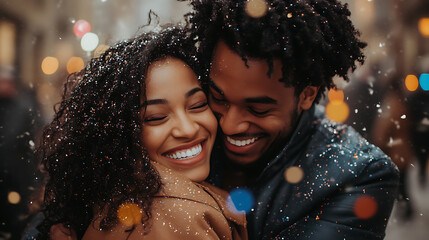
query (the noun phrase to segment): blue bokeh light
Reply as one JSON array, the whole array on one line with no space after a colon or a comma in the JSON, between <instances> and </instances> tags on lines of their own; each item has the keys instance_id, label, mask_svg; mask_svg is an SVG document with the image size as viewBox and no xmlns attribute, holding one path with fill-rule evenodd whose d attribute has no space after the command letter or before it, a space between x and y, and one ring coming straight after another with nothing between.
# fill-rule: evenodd
<instances>
[{"instance_id":1,"label":"blue bokeh light","mask_svg":"<svg viewBox=\"0 0 429 240\"><path fill-rule=\"evenodd\" d=\"M252 193L248 190L243 188L239 188L232 190L229 195L229 197L236 209L236 210L241 211L249 212L253 206L254 202L254 198Z\"/></svg>"},{"instance_id":2,"label":"blue bokeh light","mask_svg":"<svg viewBox=\"0 0 429 240\"><path fill-rule=\"evenodd\" d=\"M424 73L420 75L419 82L421 87L424 91L428 91L429 89L429 75L428 73Z\"/></svg>"}]
</instances>

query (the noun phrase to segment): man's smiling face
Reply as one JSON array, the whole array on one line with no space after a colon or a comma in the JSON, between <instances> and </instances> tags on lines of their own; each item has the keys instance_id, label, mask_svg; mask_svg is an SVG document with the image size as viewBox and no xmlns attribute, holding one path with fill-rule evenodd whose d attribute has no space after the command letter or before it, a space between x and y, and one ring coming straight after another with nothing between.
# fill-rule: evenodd
<instances>
[{"instance_id":1,"label":"man's smiling face","mask_svg":"<svg viewBox=\"0 0 429 240\"><path fill-rule=\"evenodd\" d=\"M217 116L223 133L222 137L227 157L238 163L245 164L254 162L270 151L278 150L277 147L287 141L292 132L298 117L302 111L311 107L314 97L306 98L305 94L314 90L317 94L317 87L307 87L299 97L295 96L293 87L285 87L285 83L279 82L282 77L282 62L278 59L273 60L273 71L271 75L267 75L269 67L266 60L247 58L247 66L240 56L228 47L224 42L220 41L215 49L210 74L211 81L210 94L210 106Z\"/></svg>"}]
</instances>

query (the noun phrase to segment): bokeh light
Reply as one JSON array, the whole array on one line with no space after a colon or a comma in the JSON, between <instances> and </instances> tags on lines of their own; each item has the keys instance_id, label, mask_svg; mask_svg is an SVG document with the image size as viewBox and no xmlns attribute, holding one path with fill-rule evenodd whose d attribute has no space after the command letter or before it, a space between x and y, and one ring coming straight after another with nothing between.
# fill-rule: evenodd
<instances>
[{"instance_id":1,"label":"bokeh light","mask_svg":"<svg viewBox=\"0 0 429 240\"><path fill-rule=\"evenodd\" d=\"M429 18L427 17L425 18L421 18L418 23L418 27L419 31L420 32L422 36L427 37L429 37Z\"/></svg>"},{"instance_id":2,"label":"bokeh light","mask_svg":"<svg viewBox=\"0 0 429 240\"><path fill-rule=\"evenodd\" d=\"M418 78L414 75L407 75L405 81L405 85L406 87L409 91L413 91L417 90L418 86L419 86L419 82Z\"/></svg>"},{"instance_id":3,"label":"bokeh light","mask_svg":"<svg viewBox=\"0 0 429 240\"><path fill-rule=\"evenodd\" d=\"M91 25L85 20L79 20L74 24L73 29L74 35L80 38L81 37L83 37L86 33L90 32L91 28Z\"/></svg>"},{"instance_id":4,"label":"bokeh light","mask_svg":"<svg viewBox=\"0 0 429 240\"><path fill-rule=\"evenodd\" d=\"M328 93L328 98L331 102L338 101L343 101L344 99L344 92L342 90L330 89Z\"/></svg>"},{"instance_id":5,"label":"bokeh light","mask_svg":"<svg viewBox=\"0 0 429 240\"><path fill-rule=\"evenodd\" d=\"M429 89L429 74L425 73L420 75L419 82L421 87L424 91L428 91Z\"/></svg>"},{"instance_id":6,"label":"bokeh light","mask_svg":"<svg viewBox=\"0 0 429 240\"><path fill-rule=\"evenodd\" d=\"M142 210L137 204L133 203L123 203L119 208L117 212L118 220L119 218L120 222L126 226L133 226L141 222L141 221L143 214Z\"/></svg>"},{"instance_id":7,"label":"bokeh light","mask_svg":"<svg viewBox=\"0 0 429 240\"><path fill-rule=\"evenodd\" d=\"M8 193L8 199L9 203L13 204L17 204L21 201L21 197L20 194L14 191L12 191Z\"/></svg>"},{"instance_id":8,"label":"bokeh light","mask_svg":"<svg viewBox=\"0 0 429 240\"><path fill-rule=\"evenodd\" d=\"M285 180L290 183L295 184L301 182L304 176L304 172L301 167L293 166L288 168L287 168L284 174Z\"/></svg>"},{"instance_id":9,"label":"bokeh light","mask_svg":"<svg viewBox=\"0 0 429 240\"><path fill-rule=\"evenodd\" d=\"M69 59L67 63L67 70L69 74L80 71L81 70L84 68L84 62L82 58L78 57L73 57Z\"/></svg>"},{"instance_id":10,"label":"bokeh light","mask_svg":"<svg viewBox=\"0 0 429 240\"><path fill-rule=\"evenodd\" d=\"M349 108L347 104L345 102L341 101L335 101L333 102L329 102L326 107L325 112L326 110L326 116L330 119L337 122L343 122L348 119L349 113Z\"/></svg>"},{"instance_id":11,"label":"bokeh light","mask_svg":"<svg viewBox=\"0 0 429 240\"><path fill-rule=\"evenodd\" d=\"M50 75L54 73L58 70L59 63L57 58L48 56L43 59L41 66L43 73L47 75Z\"/></svg>"},{"instance_id":12,"label":"bokeh light","mask_svg":"<svg viewBox=\"0 0 429 240\"><path fill-rule=\"evenodd\" d=\"M268 9L268 7L266 1L262 0L250 0L246 2L245 10L248 15L253 18L258 18L263 17L266 13Z\"/></svg>"},{"instance_id":13,"label":"bokeh light","mask_svg":"<svg viewBox=\"0 0 429 240\"><path fill-rule=\"evenodd\" d=\"M354 205L354 212L357 217L361 219L368 219L373 217L376 213L378 209L378 205L374 198L373 198L369 196L364 196L357 199Z\"/></svg>"},{"instance_id":14,"label":"bokeh light","mask_svg":"<svg viewBox=\"0 0 429 240\"><path fill-rule=\"evenodd\" d=\"M96 58L102 55L109 47L109 46L104 44L100 44L94 51L94 57Z\"/></svg>"},{"instance_id":15,"label":"bokeh light","mask_svg":"<svg viewBox=\"0 0 429 240\"><path fill-rule=\"evenodd\" d=\"M98 36L95 33L89 32L82 37L81 42L81 46L84 51L93 51L98 46L99 40Z\"/></svg>"},{"instance_id":16,"label":"bokeh light","mask_svg":"<svg viewBox=\"0 0 429 240\"><path fill-rule=\"evenodd\" d=\"M253 206L254 202L254 199L252 194L249 190L242 188L238 188L233 190L229 193L229 195L227 201L228 208L232 211L234 212L239 211L245 211L246 213L250 211Z\"/></svg>"}]
</instances>

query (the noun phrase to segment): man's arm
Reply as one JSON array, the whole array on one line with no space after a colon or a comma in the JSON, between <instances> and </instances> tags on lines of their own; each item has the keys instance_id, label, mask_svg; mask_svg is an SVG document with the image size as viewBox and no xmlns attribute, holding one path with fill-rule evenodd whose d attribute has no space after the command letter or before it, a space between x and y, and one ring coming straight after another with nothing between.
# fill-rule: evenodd
<instances>
[{"instance_id":1,"label":"man's arm","mask_svg":"<svg viewBox=\"0 0 429 240\"><path fill-rule=\"evenodd\" d=\"M323 239L345 239L349 240L358 239L383 239L385 235L385 230L397 193L399 175L397 169L390 159L386 158L372 161L356 178L356 183L352 186L346 186L330 198L326 200L324 205L316 212L311 216L307 216L281 232L277 237L279 239L310 239L314 240ZM374 206L375 213L371 216L371 211Z\"/></svg>"}]
</instances>

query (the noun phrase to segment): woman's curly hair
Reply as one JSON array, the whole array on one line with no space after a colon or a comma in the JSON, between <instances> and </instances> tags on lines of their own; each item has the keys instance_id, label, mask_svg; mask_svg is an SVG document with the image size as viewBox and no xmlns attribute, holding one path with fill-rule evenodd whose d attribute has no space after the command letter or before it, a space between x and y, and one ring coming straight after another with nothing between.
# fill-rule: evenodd
<instances>
[{"instance_id":1,"label":"woman's curly hair","mask_svg":"<svg viewBox=\"0 0 429 240\"><path fill-rule=\"evenodd\" d=\"M94 217L94 207L106 213L101 220L101 227L107 229L111 228L118 222L117 211L120 205L125 202L133 202L139 205L143 211L142 224L146 223L151 216L150 209L153 196L160 191L161 183L159 175L151 165L144 150L144 144L141 140L142 123L141 118L141 102L145 100L145 78L149 66L154 62L170 56L180 59L186 63L199 75L197 66L199 60L196 54L195 42L187 36L187 32L177 28L169 28L158 33L147 33L120 43L110 48L98 58L93 58L81 72L69 76L66 84L62 100L55 112L54 120L44 129L43 138L37 151L44 169L49 174L45 190L44 207L45 220L38 227L43 236L48 237L49 229L53 224L62 223L67 227L76 231L78 238L81 238Z\"/></svg>"},{"instance_id":2,"label":"woman's curly hair","mask_svg":"<svg viewBox=\"0 0 429 240\"><path fill-rule=\"evenodd\" d=\"M350 69L354 70L357 62L364 63L364 56L361 50L367 45L359 40L359 33L354 27L349 19L350 14L347 5L343 5L336 0L265 0L267 8L266 14L258 18L253 18L246 13L246 4L250 1L244 0L231 1L227 0L192 0L193 12L188 15L188 23L192 29L192 35L198 38L203 56L208 58L205 62L210 62L211 56L218 41L222 40L246 61L247 58L266 59L269 66L268 76L272 73L273 59L281 59L283 76L280 80L287 86L296 87L295 95L299 95L306 86L319 86L320 90L315 102L317 103L325 90L334 87L332 79L336 74L348 81L347 73Z\"/></svg>"}]
</instances>

